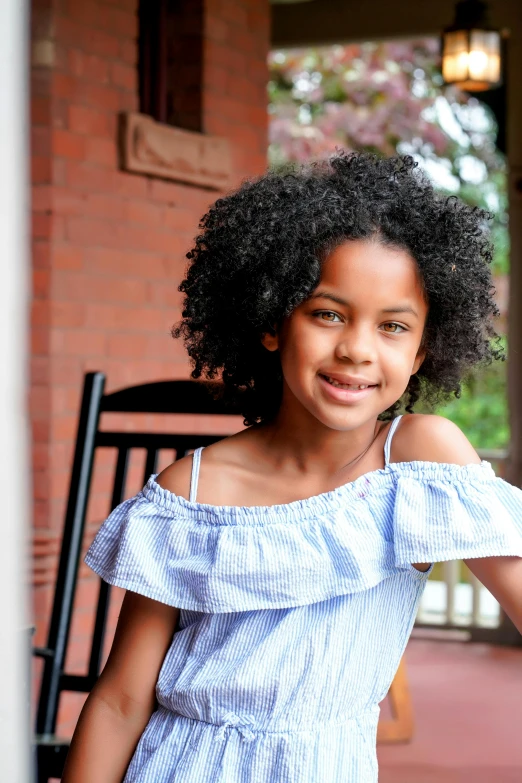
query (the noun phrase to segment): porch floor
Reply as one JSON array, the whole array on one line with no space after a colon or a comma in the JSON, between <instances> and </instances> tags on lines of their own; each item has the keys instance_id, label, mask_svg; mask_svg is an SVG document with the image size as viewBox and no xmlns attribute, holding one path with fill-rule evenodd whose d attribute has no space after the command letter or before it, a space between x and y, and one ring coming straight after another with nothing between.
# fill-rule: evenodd
<instances>
[{"instance_id":1,"label":"porch floor","mask_svg":"<svg viewBox=\"0 0 522 783\"><path fill-rule=\"evenodd\" d=\"M414 710L415 734L410 744L394 745L380 745L378 751L380 767L379 783L522 783L522 649L504 648L483 644L411 639L406 654L407 669Z\"/></svg>"}]
</instances>

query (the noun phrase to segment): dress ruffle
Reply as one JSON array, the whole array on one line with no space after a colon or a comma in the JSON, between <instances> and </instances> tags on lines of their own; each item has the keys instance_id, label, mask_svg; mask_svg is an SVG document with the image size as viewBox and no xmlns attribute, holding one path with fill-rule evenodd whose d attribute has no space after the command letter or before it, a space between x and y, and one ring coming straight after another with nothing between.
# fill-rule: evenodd
<instances>
[{"instance_id":1,"label":"dress ruffle","mask_svg":"<svg viewBox=\"0 0 522 783\"><path fill-rule=\"evenodd\" d=\"M392 463L325 494L283 505L245 507L215 506L191 502L158 486L153 475L141 493L117 507L100 529L84 561L106 581L181 609L213 613L285 608L315 603L340 595L367 590L401 569L408 569L414 578L423 579L427 576L411 568L411 563L501 555L522 555L522 492L495 476L490 464L460 466L428 462Z\"/></svg>"},{"instance_id":2,"label":"dress ruffle","mask_svg":"<svg viewBox=\"0 0 522 783\"><path fill-rule=\"evenodd\" d=\"M415 562L435 562L495 556L522 556L522 491L494 475L491 469L481 475L479 471L467 471L465 479L456 472L454 479L450 472L431 470L426 474L421 467L422 479L418 479L412 473L398 477L394 501L394 538L395 564L400 567Z\"/></svg>"}]
</instances>

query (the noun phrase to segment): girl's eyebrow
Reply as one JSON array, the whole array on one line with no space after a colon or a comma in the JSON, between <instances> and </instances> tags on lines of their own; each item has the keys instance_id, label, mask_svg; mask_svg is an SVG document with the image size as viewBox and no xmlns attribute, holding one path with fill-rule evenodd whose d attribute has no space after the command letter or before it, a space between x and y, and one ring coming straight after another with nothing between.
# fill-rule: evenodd
<instances>
[{"instance_id":1,"label":"girl's eyebrow","mask_svg":"<svg viewBox=\"0 0 522 783\"><path fill-rule=\"evenodd\" d=\"M319 291L311 295L310 299L325 298L343 306L349 307L351 303L336 295L331 293ZM393 307L385 308L380 311L383 313L409 313L418 319L418 314L410 305L400 305Z\"/></svg>"}]
</instances>

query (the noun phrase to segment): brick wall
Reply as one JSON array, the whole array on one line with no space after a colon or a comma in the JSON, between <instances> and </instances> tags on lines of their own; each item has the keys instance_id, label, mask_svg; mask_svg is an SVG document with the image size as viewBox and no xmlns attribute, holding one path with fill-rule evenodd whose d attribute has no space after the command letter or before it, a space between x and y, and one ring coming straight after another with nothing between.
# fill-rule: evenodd
<instances>
[{"instance_id":1,"label":"brick wall","mask_svg":"<svg viewBox=\"0 0 522 783\"><path fill-rule=\"evenodd\" d=\"M118 169L117 129L119 112L138 110L137 75L137 0L33 0L31 92L33 259L31 406L33 441L35 644L44 644L69 477L83 372L97 369L107 373L108 390L153 379L187 377L188 365L181 346L170 340L169 329L179 315L180 294L176 290L185 266L184 256L197 229L198 220L219 193L157 179L125 173ZM266 154L266 56L269 44L269 0L206 0L204 4L201 122L203 131L231 139L235 182L264 170ZM70 665L81 672L85 656L85 641L90 631L96 581L82 570L70 651ZM102 472L89 512L89 537L107 512L107 495ZM70 734L82 699L67 698L61 714L60 731ZM117 613L117 600L112 612L112 623Z\"/></svg>"}]
</instances>

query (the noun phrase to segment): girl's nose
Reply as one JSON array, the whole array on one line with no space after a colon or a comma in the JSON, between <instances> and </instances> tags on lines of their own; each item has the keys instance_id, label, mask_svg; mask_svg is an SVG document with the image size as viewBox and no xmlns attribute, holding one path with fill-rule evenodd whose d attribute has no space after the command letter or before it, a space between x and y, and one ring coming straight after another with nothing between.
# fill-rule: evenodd
<instances>
[{"instance_id":1,"label":"girl's nose","mask_svg":"<svg viewBox=\"0 0 522 783\"><path fill-rule=\"evenodd\" d=\"M366 329L358 328L360 329L352 329L348 332L344 334L341 340L337 344L335 353L337 358L343 360L349 360L355 364L376 361L376 350L374 338Z\"/></svg>"}]
</instances>

